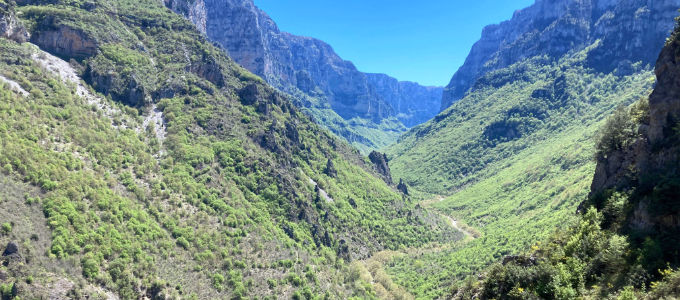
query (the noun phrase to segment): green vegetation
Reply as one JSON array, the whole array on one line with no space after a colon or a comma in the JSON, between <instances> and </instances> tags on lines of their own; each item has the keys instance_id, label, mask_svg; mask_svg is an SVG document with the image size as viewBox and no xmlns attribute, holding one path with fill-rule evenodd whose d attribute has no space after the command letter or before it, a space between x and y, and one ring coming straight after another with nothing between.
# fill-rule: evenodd
<instances>
[{"instance_id":1,"label":"green vegetation","mask_svg":"<svg viewBox=\"0 0 680 300\"><path fill-rule=\"evenodd\" d=\"M490 268L479 281L470 280L453 292L458 299L468 299L475 293L486 299L526 299L531 298L554 299L572 299L576 298L595 299L675 299L680 293L678 289L679 265L677 254L679 250L678 241L679 232L676 226L668 226L663 220L680 212L677 202L677 188L680 178L674 169L653 169L651 174L638 174L640 181L631 181L617 189L609 189L594 194L583 203L585 210L578 223L568 229L559 231L550 238L545 246L539 243L533 246L531 251L510 261L505 261ZM601 128L597 148L604 151L597 154L602 158L617 152L628 151L639 134L638 129L630 130L629 126L648 125L649 104L645 98L628 108L619 108ZM666 149L676 149L678 143L672 135L663 144ZM643 215L651 224L641 223L637 217Z\"/></svg>"},{"instance_id":2,"label":"green vegetation","mask_svg":"<svg viewBox=\"0 0 680 300\"><path fill-rule=\"evenodd\" d=\"M555 229L575 221L574 212L581 201L586 198L593 177L596 130L618 106L630 104L648 94L654 82L652 71L635 64L636 72L628 77L593 72L584 66L589 49L554 61L541 57L533 58L487 75L480 80L472 92L431 121L415 128L404 136L399 143L388 150L394 178L403 178L411 187L432 194L452 194L433 206L478 234L479 238L426 254L400 256L390 263L387 271L396 281L417 297L429 298L440 297L448 293L452 286L469 276L481 273L490 264L529 248L536 242L548 239Z\"/></svg>"},{"instance_id":3,"label":"green vegetation","mask_svg":"<svg viewBox=\"0 0 680 300\"><path fill-rule=\"evenodd\" d=\"M0 73L31 93L26 98L0 83L0 164L3 176L39 189L35 196L6 199L22 208L35 206L45 216L48 227L36 237L45 251L33 251L27 266L11 265L7 271L11 277L1 284L25 284L21 277L29 273L33 279L21 298L40 298L51 285L50 276L78 284L63 293L95 296L98 286L129 300L144 294L151 298L242 298L278 295L311 299L323 294L325 298L374 297L369 284L345 278L348 262L368 256L375 251L419 246L432 241L456 238L443 228L444 223L430 220L427 213L374 175L369 163L358 152L309 120L281 94L235 64L203 38L190 24L155 1L122 0L102 2L80 1L38 1L16 8L34 36L55 34L62 39L76 38L96 46L96 51L42 47L69 61L85 80L83 89L44 68L42 60L52 60L33 46L0 39ZM35 239L18 221L10 233L30 250ZM337 174L331 177L323 172L331 158ZM311 181L326 192L333 201L325 201ZM154 124L154 114L162 115L163 124ZM6 244L10 237L0 237L0 244ZM94 96L82 96L83 90Z\"/></svg>"},{"instance_id":4,"label":"green vegetation","mask_svg":"<svg viewBox=\"0 0 680 300\"><path fill-rule=\"evenodd\" d=\"M650 100L645 97L627 107L635 92L617 98L622 104L601 124L572 124L565 129L579 128L583 131L557 132L552 138L533 146L532 153L543 151L574 154L593 153L598 165L591 194L586 196L592 176L578 177L573 181L557 179L584 168L592 169L592 159L565 165L559 161L547 160L542 164L520 164L520 166L538 166L539 173L528 169L511 177L498 177L518 164L510 164L497 174L462 189L438 206L482 229L484 237L515 236L519 237L491 243L486 246L512 246L533 239L533 245L513 249L496 257L496 265L475 271L476 275L461 281L456 272L460 267L450 267L456 282L446 296L457 299L676 299L680 294L678 287L678 259L680 231L675 220L680 210L677 199L680 177L675 167L678 159L675 155L680 147L677 131L677 121L670 118L663 131L663 140L649 143L650 111L666 110L661 103L655 110L650 108ZM554 218L560 210L556 203L572 203L580 201L578 219L565 216ZM493 252L472 243L460 247L461 254L473 248L476 257ZM473 260L473 256L453 253L447 258L467 265ZM483 193L487 190L501 191L488 183L488 179L508 179L494 182L510 195ZM397 267L413 272L411 257ZM588 136L592 136L595 144L579 151ZM563 166L562 176L554 177L551 169ZM597 179L607 175L608 184L602 188ZM535 223L542 223L542 231L530 232ZM430 286L421 284L412 287L417 293ZM507 202L512 203L513 214L505 214ZM532 183L525 180L537 174L540 179ZM539 209L523 209L527 205L541 205ZM531 198L544 198L540 203L532 204ZM530 188L532 195L522 193L523 188ZM556 192L550 189L555 186L563 186ZM612 175L611 167L620 169ZM568 136L582 138L569 141ZM513 224L509 220L526 222ZM519 182L523 187L512 187ZM670 92L662 89L659 94ZM559 148L553 141L560 141Z\"/></svg>"},{"instance_id":5,"label":"green vegetation","mask_svg":"<svg viewBox=\"0 0 680 300\"><path fill-rule=\"evenodd\" d=\"M402 178L410 185L429 193L447 194L485 179L506 167L515 156L538 143L559 134L566 134L570 131L590 128L608 116L617 106L630 104L646 95L654 82L654 77L648 68L643 68L637 64L632 65L638 70L633 75L620 77L612 74L597 73L583 66L590 49L586 49L556 61L543 57L534 58L488 74L479 81L473 92L429 122L415 128L402 137L399 143L389 148L387 152L392 157L391 166L395 178Z\"/></svg>"},{"instance_id":6,"label":"green vegetation","mask_svg":"<svg viewBox=\"0 0 680 300\"><path fill-rule=\"evenodd\" d=\"M596 140L597 140L596 153L596 157L604 157L611 152L627 148L634 140L638 136L637 131L638 122L648 122L649 115L648 108L649 104L647 98L643 98L644 100L638 101L630 110L626 107L622 105L607 120L597 133Z\"/></svg>"},{"instance_id":7,"label":"green vegetation","mask_svg":"<svg viewBox=\"0 0 680 300\"><path fill-rule=\"evenodd\" d=\"M75 82L45 67L55 63L67 74L70 68L33 45L0 39L0 74L29 92L25 96L0 82L0 215L0 246L16 241L21 255L3 259L0 295L4 299L37 299L55 293L62 298L96 298L110 292L124 299L150 298L233 299L265 298L322 299L430 298L479 294L487 298L566 298L614 295L624 299L671 296L679 281L678 230L637 231L625 226L641 203L648 204L652 218L680 212L676 200L680 179L675 173L642 174L631 189L609 190L587 199L583 217L573 214L587 194L597 160L629 147L639 135L638 128L649 121L649 102L626 106L646 95L654 83L650 68L632 63L632 75L599 74L585 67L589 49L554 60L539 56L483 76L473 92L430 122L410 131L390 152L393 176L410 184L411 199L383 182L360 152L310 120L288 98L236 64L195 30L194 26L154 0L44 0L18 6L21 18L41 48L68 61L78 76ZM294 97L304 111L364 151L384 145L405 129L391 119L377 126L361 118L345 121L315 99ZM666 144L675 145L680 141L675 126ZM501 265L487 266L517 252ZM63 40L68 48L49 43ZM485 272L480 281L471 276Z\"/></svg>"},{"instance_id":8,"label":"green vegetation","mask_svg":"<svg viewBox=\"0 0 680 300\"><path fill-rule=\"evenodd\" d=\"M3 223L1 229L3 234L7 234L11 233L12 229L12 225L10 223L6 222L7 223Z\"/></svg>"}]
</instances>

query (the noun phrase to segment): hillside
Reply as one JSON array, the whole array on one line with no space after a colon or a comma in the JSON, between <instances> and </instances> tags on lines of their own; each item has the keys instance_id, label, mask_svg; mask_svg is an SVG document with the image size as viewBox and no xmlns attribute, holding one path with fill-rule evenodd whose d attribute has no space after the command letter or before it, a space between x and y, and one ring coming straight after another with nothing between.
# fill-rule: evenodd
<instances>
[{"instance_id":1,"label":"hillside","mask_svg":"<svg viewBox=\"0 0 680 300\"><path fill-rule=\"evenodd\" d=\"M178 298L200 299L266 297L345 299L354 296L365 298L376 297L371 278L359 276L356 262L378 251L420 246L433 241L454 241L462 236L378 177L378 168L345 143L315 124L293 105L289 98L234 62L204 38L195 26L154 0L77 1L43 0L0 1L0 168L0 247L4 249L0 271L0 293L3 299L70 298L149 299ZM380 283L390 288L389 280Z\"/></svg>"},{"instance_id":2,"label":"hillside","mask_svg":"<svg viewBox=\"0 0 680 300\"><path fill-rule=\"evenodd\" d=\"M576 225L553 236L545 246L538 244L525 255L506 260L485 272L477 282L471 282L454 293L455 298L464 299L475 297L482 299L522 299L533 298L556 299L562 298L675 299L680 295L680 277L678 255L678 239L680 232L678 197L678 153L677 121L680 114L678 95L680 91L680 70L677 65L680 46L679 33L677 29L663 50L656 65L657 84L652 94L629 107L621 107L609 118L598 134L597 153L597 165L588 200L581 204L582 215Z\"/></svg>"},{"instance_id":3,"label":"hillside","mask_svg":"<svg viewBox=\"0 0 680 300\"><path fill-rule=\"evenodd\" d=\"M255 6L252 0L164 0L166 5L189 19L211 40L223 47L234 60L275 87L291 95L296 105L304 108L317 122L351 143L365 153L394 143L399 136L409 128L431 119L437 112L443 88L427 88L414 83L399 82L388 76L383 80L376 81L374 76L360 72L353 64L337 55L330 45L314 38L298 36L280 31L275 22L264 12Z\"/></svg>"},{"instance_id":4,"label":"hillside","mask_svg":"<svg viewBox=\"0 0 680 300\"><path fill-rule=\"evenodd\" d=\"M498 66L481 73L463 97L430 121L414 128L402 137L398 143L387 150L394 179L402 178L411 190L419 190L427 194L447 196L431 205L479 234L480 238L426 255L405 256L395 260L387 271L412 293L428 298L442 296L457 281L478 273L491 263L528 248L537 241L547 239L556 228L576 221L573 213L587 195L596 165L593 159L596 130L619 105L626 106L648 95L654 85L652 53L656 57L673 25L680 2L663 1L648 5L646 1L623 1L603 3L585 1L558 1L563 10L549 6L543 1L537 1L535 5L516 14L512 21L493 27L499 32L512 32L532 41L545 41L553 46L536 47L537 54L524 47L533 43L509 43L480 63L485 66ZM583 25L588 30L583 43L572 42L578 35L569 24ZM620 29L596 30L586 24L604 24L604 15L609 24ZM640 41L651 37L658 37L643 50L634 47ZM545 14L551 22L537 22L526 28L521 20L540 20ZM615 68L605 69L602 60L616 64ZM652 32L639 30L630 31L626 28L653 28ZM656 19L668 15L668 20ZM484 35L479 45L486 43ZM542 51L553 48L561 51ZM592 21L592 16L603 16Z\"/></svg>"}]
</instances>

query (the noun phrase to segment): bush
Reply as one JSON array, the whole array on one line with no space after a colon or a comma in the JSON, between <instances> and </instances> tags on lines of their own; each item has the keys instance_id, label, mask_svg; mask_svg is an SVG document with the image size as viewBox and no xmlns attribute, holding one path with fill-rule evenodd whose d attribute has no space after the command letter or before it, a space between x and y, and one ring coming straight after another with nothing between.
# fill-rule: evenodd
<instances>
[{"instance_id":1,"label":"bush","mask_svg":"<svg viewBox=\"0 0 680 300\"><path fill-rule=\"evenodd\" d=\"M215 273L212 278L213 282L213 287L219 291L222 291L223 289L223 285L225 281L225 280L224 276L218 273Z\"/></svg>"},{"instance_id":2,"label":"bush","mask_svg":"<svg viewBox=\"0 0 680 300\"><path fill-rule=\"evenodd\" d=\"M1 228L3 233L5 234L9 234L12 230L12 225L9 223L7 222L2 224L2 228Z\"/></svg>"},{"instance_id":3,"label":"bush","mask_svg":"<svg viewBox=\"0 0 680 300\"><path fill-rule=\"evenodd\" d=\"M609 117L604 125L600 129L597 134L596 154L598 158L605 158L609 154L614 151L623 149L631 144L637 136L637 126L629 110L624 106L619 106L612 116Z\"/></svg>"},{"instance_id":4,"label":"bush","mask_svg":"<svg viewBox=\"0 0 680 300\"><path fill-rule=\"evenodd\" d=\"M98 276L99 272L99 265L95 259L90 255L86 256L82 260L83 275L87 278L95 278Z\"/></svg>"}]
</instances>

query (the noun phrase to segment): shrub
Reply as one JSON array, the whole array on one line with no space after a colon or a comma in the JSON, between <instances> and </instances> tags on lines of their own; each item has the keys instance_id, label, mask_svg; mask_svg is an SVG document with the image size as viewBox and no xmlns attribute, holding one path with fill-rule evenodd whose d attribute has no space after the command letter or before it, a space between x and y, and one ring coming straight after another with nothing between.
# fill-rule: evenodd
<instances>
[{"instance_id":1,"label":"shrub","mask_svg":"<svg viewBox=\"0 0 680 300\"><path fill-rule=\"evenodd\" d=\"M600 129L597 134L597 143L596 148L597 157L603 158L614 151L623 149L628 146L637 136L637 131L636 124L628 109L624 106L619 106L613 115L609 117L604 125Z\"/></svg>"},{"instance_id":2,"label":"shrub","mask_svg":"<svg viewBox=\"0 0 680 300\"><path fill-rule=\"evenodd\" d=\"M225 281L225 280L224 276L218 273L215 273L212 278L213 282L213 287L219 291L223 290L223 285Z\"/></svg>"},{"instance_id":3,"label":"shrub","mask_svg":"<svg viewBox=\"0 0 680 300\"><path fill-rule=\"evenodd\" d=\"M99 266L96 260L90 255L89 255L85 257L81 260L83 271L83 275L87 278L95 278L98 276L99 272Z\"/></svg>"},{"instance_id":4,"label":"shrub","mask_svg":"<svg viewBox=\"0 0 680 300\"><path fill-rule=\"evenodd\" d=\"M2 228L1 228L3 233L5 234L9 234L12 230L12 225L9 223L7 222L2 224Z\"/></svg>"}]
</instances>

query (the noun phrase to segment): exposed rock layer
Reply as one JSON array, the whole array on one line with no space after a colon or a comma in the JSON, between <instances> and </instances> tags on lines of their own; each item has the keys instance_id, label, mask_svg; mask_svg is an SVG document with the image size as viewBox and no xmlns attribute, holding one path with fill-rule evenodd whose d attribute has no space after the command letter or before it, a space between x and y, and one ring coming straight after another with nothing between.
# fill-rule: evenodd
<instances>
[{"instance_id":1,"label":"exposed rock layer","mask_svg":"<svg viewBox=\"0 0 680 300\"><path fill-rule=\"evenodd\" d=\"M483 74L506 67L527 58L543 55L556 59L570 51L577 50L596 44L596 48L590 52L588 60L589 66L599 71L606 72L616 71L625 74L631 63L653 64L664 41L673 27L673 20L680 5L680 0L536 0L535 4L527 8L516 12L511 20L495 25L488 26L483 30L481 39L474 45L464 64L455 74L444 92L441 109L445 109L465 95Z\"/></svg>"},{"instance_id":2,"label":"exposed rock layer","mask_svg":"<svg viewBox=\"0 0 680 300\"><path fill-rule=\"evenodd\" d=\"M406 126L418 125L435 115L439 105L432 99L441 97L441 89L423 87L414 83L399 83L396 79L383 75L373 75L359 72L353 64L340 58L328 44L313 38L297 36L280 31L274 21L264 12L256 7L252 0L197 0L192 2L184 0L164 0L167 7L187 17L212 40L224 47L233 59L255 74L264 78L270 83L290 93L302 92L306 95L322 99L339 115L345 119L357 117L373 120L376 124L387 118L399 115Z\"/></svg>"},{"instance_id":3,"label":"exposed rock layer","mask_svg":"<svg viewBox=\"0 0 680 300\"><path fill-rule=\"evenodd\" d=\"M0 2L0 37L10 39L19 42L25 42L29 39L29 35L26 30L18 19L16 18L14 10L14 6L11 2L9 3Z\"/></svg>"}]
</instances>

